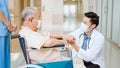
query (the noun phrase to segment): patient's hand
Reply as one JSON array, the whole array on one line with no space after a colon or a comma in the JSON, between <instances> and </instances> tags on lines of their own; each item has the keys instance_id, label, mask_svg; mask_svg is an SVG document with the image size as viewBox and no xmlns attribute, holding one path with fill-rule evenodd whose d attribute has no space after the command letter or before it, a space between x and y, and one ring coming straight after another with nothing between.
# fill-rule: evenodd
<instances>
[{"instance_id":1,"label":"patient's hand","mask_svg":"<svg viewBox=\"0 0 120 68\"><path fill-rule=\"evenodd\" d=\"M75 38L71 35L66 35L66 37L65 37L68 43L75 43Z\"/></svg>"}]
</instances>

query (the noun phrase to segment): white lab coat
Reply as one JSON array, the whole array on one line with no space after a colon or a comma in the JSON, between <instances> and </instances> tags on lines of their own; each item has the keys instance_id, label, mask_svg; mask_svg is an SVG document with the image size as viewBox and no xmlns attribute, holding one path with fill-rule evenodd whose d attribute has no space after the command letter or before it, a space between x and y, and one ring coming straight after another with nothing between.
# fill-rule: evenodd
<instances>
[{"instance_id":1,"label":"white lab coat","mask_svg":"<svg viewBox=\"0 0 120 68\"><path fill-rule=\"evenodd\" d=\"M76 39L76 41L75 41L78 46L80 47L79 52L76 52L73 48L72 52L72 56L74 57L78 57L86 61L89 61L95 64L97 64L101 67L99 68L105 68L104 63L104 55L103 57L104 53L104 45L103 47L104 43L104 38L102 34L94 29L92 33L91 38L88 43L89 43L86 51L81 48L83 43L84 38L83 34L80 29L80 28L75 31L71 33L70 34L74 36Z\"/></svg>"}]
</instances>

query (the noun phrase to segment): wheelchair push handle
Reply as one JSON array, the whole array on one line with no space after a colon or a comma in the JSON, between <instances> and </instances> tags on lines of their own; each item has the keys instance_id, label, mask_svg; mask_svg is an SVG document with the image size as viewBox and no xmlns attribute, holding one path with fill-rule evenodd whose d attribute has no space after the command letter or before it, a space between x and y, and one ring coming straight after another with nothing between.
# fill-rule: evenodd
<instances>
[{"instance_id":1,"label":"wheelchair push handle","mask_svg":"<svg viewBox=\"0 0 120 68\"><path fill-rule=\"evenodd\" d=\"M14 35L11 35L11 39L20 38L20 35L18 34Z\"/></svg>"}]
</instances>

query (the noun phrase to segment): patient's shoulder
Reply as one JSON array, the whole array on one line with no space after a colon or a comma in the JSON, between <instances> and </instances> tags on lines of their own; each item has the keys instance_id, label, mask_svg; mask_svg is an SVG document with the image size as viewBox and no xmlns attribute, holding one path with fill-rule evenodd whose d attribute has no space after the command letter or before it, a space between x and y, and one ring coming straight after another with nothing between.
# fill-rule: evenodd
<instances>
[{"instance_id":1,"label":"patient's shoulder","mask_svg":"<svg viewBox=\"0 0 120 68\"><path fill-rule=\"evenodd\" d=\"M30 36L33 32L30 28L23 26L22 27L19 32L20 35L24 37L26 36Z\"/></svg>"}]
</instances>

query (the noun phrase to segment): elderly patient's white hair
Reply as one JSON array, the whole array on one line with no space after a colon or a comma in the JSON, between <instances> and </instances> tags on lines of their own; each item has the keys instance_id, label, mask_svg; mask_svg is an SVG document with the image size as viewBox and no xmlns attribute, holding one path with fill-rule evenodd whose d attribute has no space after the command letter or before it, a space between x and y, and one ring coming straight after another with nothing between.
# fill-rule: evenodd
<instances>
[{"instance_id":1,"label":"elderly patient's white hair","mask_svg":"<svg viewBox=\"0 0 120 68\"><path fill-rule=\"evenodd\" d=\"M35 7L27 7L23 10L22 15L22 21L28 20L35 12L37 10L39 10Z\"/></svg>"}]
</instances>

